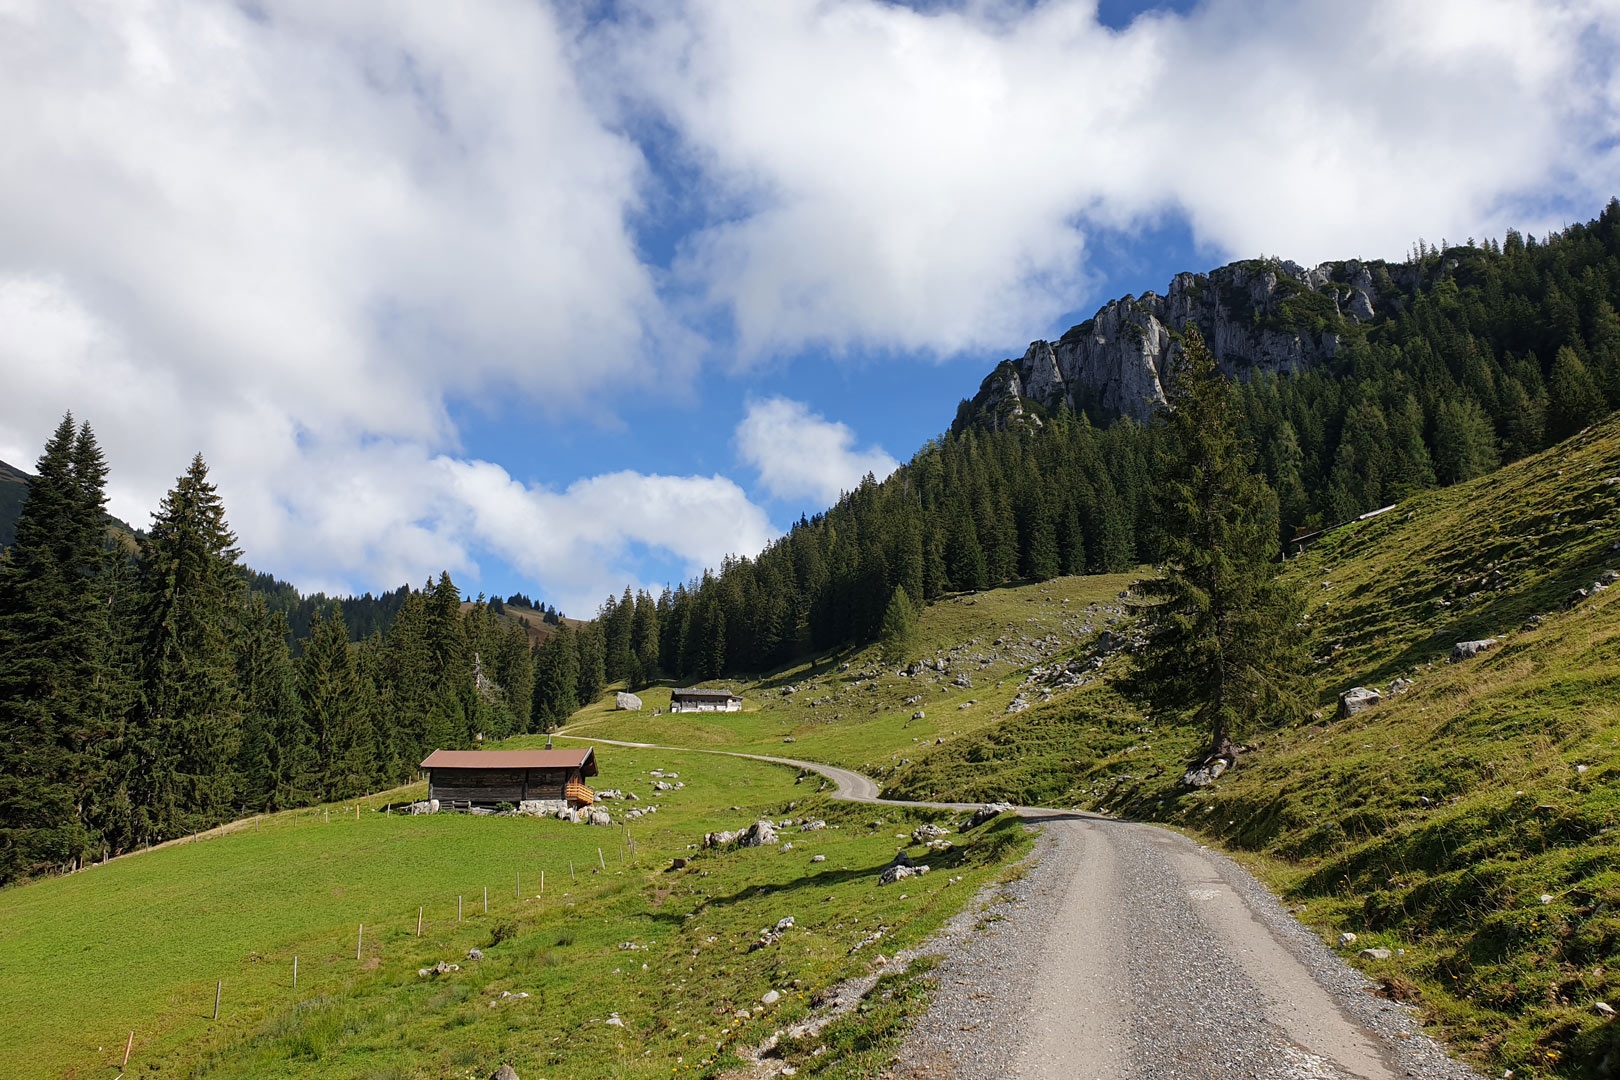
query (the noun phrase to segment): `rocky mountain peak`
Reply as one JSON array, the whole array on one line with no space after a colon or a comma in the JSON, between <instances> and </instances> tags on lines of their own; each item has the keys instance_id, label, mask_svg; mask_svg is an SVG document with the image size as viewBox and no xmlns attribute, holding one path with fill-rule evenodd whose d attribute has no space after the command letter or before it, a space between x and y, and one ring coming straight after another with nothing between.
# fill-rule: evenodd
<instances>
[{"instance_id":1,"label":"rocky mountain peak","mask_svg":"<svg viewBox=\"0 0 1620 1080\"><path fill-rule=\"evenodd\" d=\"M1147 419L1165 400L1165 385L1182 351L1174 333L1191 321L1201 329L1224 374L1243 376L1256 372L1298 371L1336 356L1345 330L1398 308L1415 272L1411 267L1352 260L1305 268L1291 261L1268 259L1233 263L1205 274L1176 274L1163 297L1151 291L1105 303L1092 318L1070 329L1057 342L1035 340L1020 359L1004 361L985 379L971 405L971 418L994 428L1040 425L1039 412L1067 406L1096 416Z\"/></svg>"}]
</instances>

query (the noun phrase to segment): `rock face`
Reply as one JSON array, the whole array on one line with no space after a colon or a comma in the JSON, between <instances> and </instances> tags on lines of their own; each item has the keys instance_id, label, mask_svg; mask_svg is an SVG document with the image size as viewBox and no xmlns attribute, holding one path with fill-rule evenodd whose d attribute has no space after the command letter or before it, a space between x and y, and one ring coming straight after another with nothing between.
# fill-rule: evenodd
<instances>
[{"instance_id":1,"label":"rock face","mask_svg":"<svg viewBox=\"0 0 1620 1080\"><path fill-rule=\"evenodd\" d=\"M615 700L617 710L640 711L643 706L642 700L635 694L624 692L617 692Z\"/></svg>"},{"instance_id":2,"label":"rock face","mask_svg":"<svg viewBox=\"0 0 1620 1080\"><path fill-rule=\"evenodd\" d=\"M1207 274L1182 273L1174 277L1164 297L1152 292L1112 301L1056 342L1034 341L1021 359L1004 361L985 379L973 404L976 417L994 428L1040 425L1028 403L1052 411L1064 405L1098 415L1147 419L1165 400L1165 386L1182 350L1171 338L1190 320L1198 325L1224 374L1298 371L1335 356L1343 327L1370 321L1401 303L1398 294L1416 287L1415 271L1406 267L1356 262L1326 263L1310 269L1282 260L1253 260L1226 265Z\"/></svg>"}]
</instances>

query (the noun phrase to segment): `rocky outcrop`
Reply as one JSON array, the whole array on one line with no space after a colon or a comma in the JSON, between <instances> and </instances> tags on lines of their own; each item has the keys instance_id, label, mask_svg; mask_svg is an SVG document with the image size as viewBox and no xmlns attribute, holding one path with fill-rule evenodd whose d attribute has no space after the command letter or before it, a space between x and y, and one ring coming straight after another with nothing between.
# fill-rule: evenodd
<instances>
[{"instance_id":1,"label":"rocky outcrop","mask_svg":"<svg viewBox=\"0 0 1620 1080\"><path fill-rule=\"evenodd\" d=\"M1034 341L1021 359L1004 361L985 379L972 403L971 418L993 428L1041 425L1039 413L1069 407L1099 416L1147 419L1165 400L1165 389L1182 349L1174 336L1190 321L1198 325L1224 374L1301 370L1336 356L1345 328L1368 322L1400 305L1402 294L1417 285L1414 269L1355 261L1323 264L1310 269L1282 260L1253 260L1228 265L1206 274L1177 274L1163 297L1153 292L1112 301L1056 342Z\"/></svg>"}]
</instances>

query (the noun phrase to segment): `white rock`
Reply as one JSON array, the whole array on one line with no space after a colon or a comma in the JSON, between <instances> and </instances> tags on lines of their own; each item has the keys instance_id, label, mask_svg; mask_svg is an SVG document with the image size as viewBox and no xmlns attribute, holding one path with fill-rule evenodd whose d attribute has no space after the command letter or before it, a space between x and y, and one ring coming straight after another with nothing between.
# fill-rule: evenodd
<instances>
[{"instance_id":1,"label":"white rock","mask_svg":"<svg viewBox=\"0 0 1620 1080\"><path fill-rule=\"evenodd\" d=\"M1348 947L1354 945L1357 939L1357 935L1351 932L1344 932L1339 936L1338 943L1341 948Z\"/></svg>"},{"instance_id":2,"label":"white rock","mask_svg":"<svg viewBox=\"0 0 1620 1080\"><path fill-rule=\"evenodd\" d=\"M616 710L639 711L643 708L642 700L635 694L624 692L617 692L615 700Z\"/></svg>"},{"instance_id":3,"label":"white rock","mask_svg":"<svg viewBox=\"0 0 1620 1080\"><path fill-rule=\"evenodd\" d=\"M1339 699L1339 717L1351 717L1380 703L1384 696L1376 688L1357 686L1341 693Z\"/></svg>"},{"instance_id":4,"label":"white rock","mask_svg":"<svg viewBox=\"0 0 1620 1080\"><path fill-rule=\"evenodd\" d=\"M768 1006L773 1005L781 999L781 994L774 989L766 992L760 999L762 1004Z\"/></svg>"}]
</instances>

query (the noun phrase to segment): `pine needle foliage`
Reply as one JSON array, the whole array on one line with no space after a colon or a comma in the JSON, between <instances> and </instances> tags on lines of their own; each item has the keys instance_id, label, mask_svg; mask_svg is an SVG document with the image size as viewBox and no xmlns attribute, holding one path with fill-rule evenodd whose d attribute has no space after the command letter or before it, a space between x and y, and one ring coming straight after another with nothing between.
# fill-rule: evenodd
<instances>
[{"instance_id":1,"label":"pine needle foliage","mask_svg":"<svg viewBox=\"0 0 1620 1080\"><path fill-rule=\"evenodd\" d=\"M1277 497L1254 467L1253 450L1237 429L1230 395L1197 328L1189 323L1183 340L1184 356L1175 373L1162 420L1167 437L1160 458L1155 507L1163 532L1163 572L1138 584L1133 605L1146 625L1146 644L1136 655L1127 687L1151 715L1191 720L1209 731L1208 759L1236 757L1233 738L1256 726L1298 713L1309 698L1304 672L1310 656L1301 628L1306 607L1301 592L1278 577Z\"/></svg>"}]
</instances>

